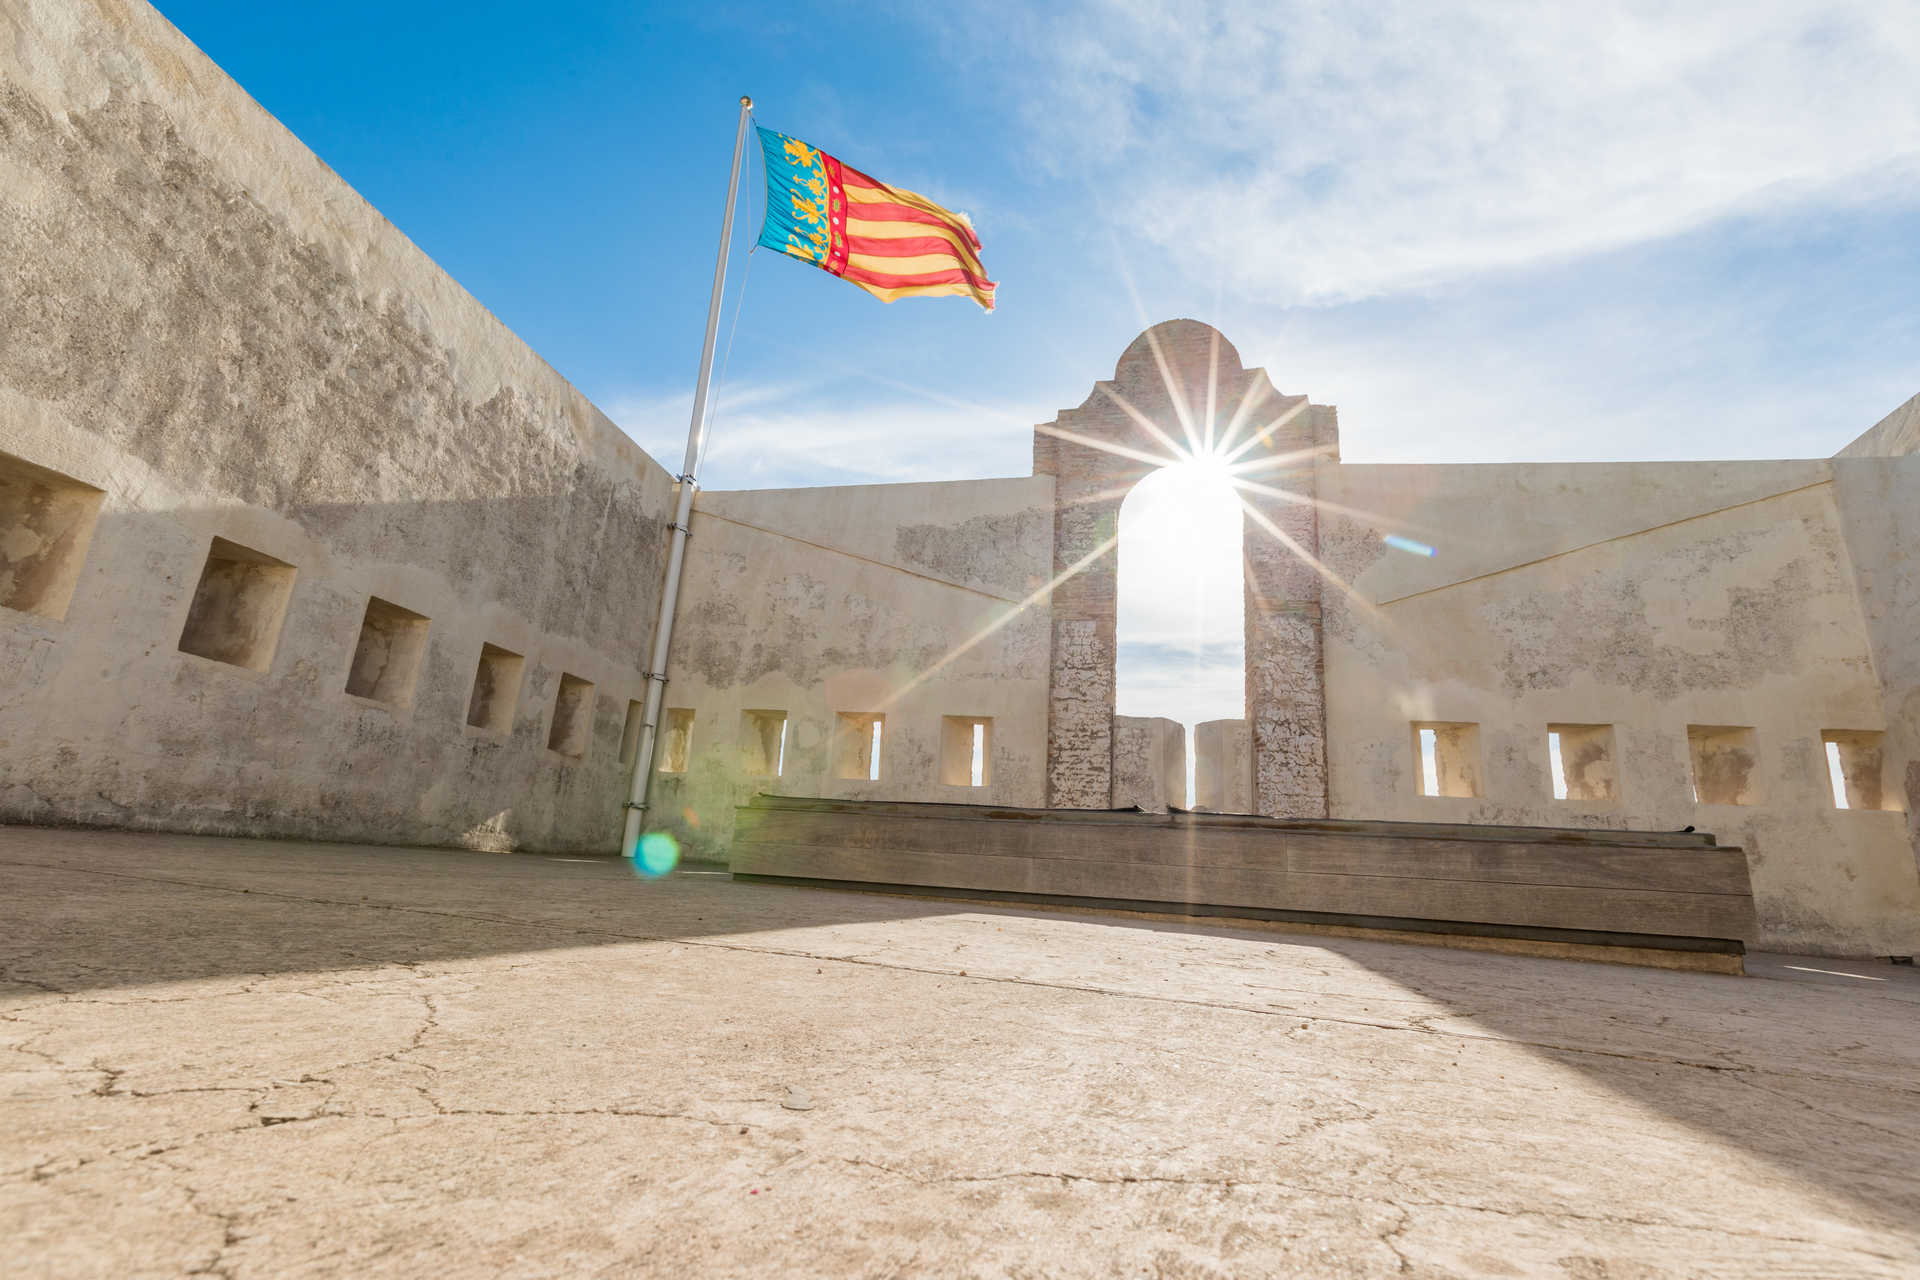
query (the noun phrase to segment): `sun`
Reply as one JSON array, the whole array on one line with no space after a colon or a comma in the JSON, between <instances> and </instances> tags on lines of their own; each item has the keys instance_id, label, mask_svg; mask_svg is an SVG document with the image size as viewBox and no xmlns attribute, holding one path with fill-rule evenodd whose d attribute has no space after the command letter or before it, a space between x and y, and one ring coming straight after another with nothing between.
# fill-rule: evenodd
<instances>
[{"instance_id":1,"label":"sun","mask_svg":"<svg viewBox=\"0 0 1920 1280\"><path fill-rule=\"evenodd\" d=\"M1198 486L1230 486L1233 475L1231 462L1223 452L1214 450L1188 452L1184 451L1179 461L1170 468L1182 472L1183 478Z\"/></svg>"}]
</instances>

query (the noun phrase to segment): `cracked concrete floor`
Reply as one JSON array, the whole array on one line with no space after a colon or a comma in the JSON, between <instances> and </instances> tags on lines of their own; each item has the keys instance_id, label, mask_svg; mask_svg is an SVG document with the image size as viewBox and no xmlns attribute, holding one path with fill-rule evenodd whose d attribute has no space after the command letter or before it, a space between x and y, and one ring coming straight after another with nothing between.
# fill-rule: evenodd
<instances>
[{"instance_id":1,"label":"cracked concrete floor","mask_svg":"<svg viewBox=\"0 0 1920 1280\"><path fill-rule=\"evenodd\" d=\"M1920 1272L1920 1022L1914 970L1856 962L1764 958L1746 980L1222 928L735 884L708 868L646 884L612 861L32 829L0 829L0 1267L6 1276L556 1276L561 1275L1154 1276L1911 1276Z\"/></svg>"}]
</instances>

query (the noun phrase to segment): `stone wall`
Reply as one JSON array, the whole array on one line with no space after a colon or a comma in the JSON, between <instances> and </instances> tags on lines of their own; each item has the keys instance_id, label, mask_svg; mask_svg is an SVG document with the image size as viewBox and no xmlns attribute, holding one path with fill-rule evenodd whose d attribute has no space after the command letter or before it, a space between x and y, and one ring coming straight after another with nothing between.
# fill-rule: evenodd
<instances>
[{"instance_id":1,"label":"stone wall","mask_svg":"<svg viewBox=\"0 0 1920 1280\"><path fill-rule=\"evenodd\" d=\"M1243 719L1202 722L1194 727L1195 763L1195 808L1226 814L1251 814L1255 812L1254 799L1251 726Z\"/></svg>"},{"instance_id":2,"label":"stone wall","mask_svg":"<svg viewBox=\"0 0 1920 1280\"><path fill-rule=\"evenodd\" d=\"M1823 739L1835 731L1882 743L1888 778L1902 777L1915 758L1910 680L1915 659L1915 530L1900 512L1920 508L1899 461L1457 466L1338 466L1320 477L1342 512L1323 515L1322 546L1353 594L1329 595L1327 685L1334 817L1707 831L1747 851L1765 948L1849 954L1910 954L1920 946L1920 883L1903 798L1889 785L1879 809L1835 807ZM1420 729L1433 730L1442 794L1423 794ZM1863 612L1851 546L1876 548L1866 565L1879 593ZM1555 799L1548 734L1559 734L1570 795ZM1385 532L1408 534L1436 548L1430 559L1383 544ZM1737 786L1721 775L1737 762Z\"/></svg>"},{"instance_id":3,"label":"stone wall","mask_svg":"<svg viewBox=\"0 0 1920 1280\"><path fill-rule=\"evenodd\" d=\"M1052 550L1052 481L1030 477L1004 480L703 493L698 498L664 701L690 716L692 738L684 760L658 757L651 818L701 855L720 856L731 837L734 807L755 793L877 800L935 800L1037 807L1044 804L1049 615L1045 589ZM981 726L979 785L971 766L975 724ZM871 753L874 717L880 718L878 767Z\"/></svg>"},{"instance_id":4,"label":"stone wall","mask_svg":"<svg viewBox=\"0 0 1920 1280\"><path fill-rule=\"evenodd\" d=\"M1114 718L1112 806L1116 808L1137 807L1149 810L1165 810L1170 806L1187 808L1186 738L1184 725L1167 718L1121 716Z\"/></svg>"},{"instance_id":5,"label":"stone wall","mask_svg":"<svg viewBox=\"0 0 1920 1280\"><path fill-rule=\"evenodd\" d=\"M1276 392L1262 369L1245 369L1234 347L1209 325L1185 319L1160 323L1140 334L1120 357L1112 380L1097 384L1082 405L1035 429L1034 470L1055 479L1053 627L1047 801L1053 807L1104 808L1113 802L1118 515L1131 486L1162 465L1223 451L1256 468L1245 473L1270 492L1248 494L1246 607L1247 699L1254 737L1260 811L1271 816L1323 816L1327 806L1321 670L1320 576L1313 568L1318 550L1313 494L1318 462L1338 454L1333 410Z\"/></svg>"},{"instance_id":6,"label":"stone wall","mask_svg":"<svg viewBox=\"0 0 1920 1280\"><path fill-rule=\"evenodd\" d=\"M0 520L0 820L504 847L615 848L624 784L618 749L662 574L672 479L144 3L12 0L0 65ZM468 724L485 645L506 655L489 724Z\"/></svg>"},{"instance_id":7,"label":"stone wall","mask_svg":"<svg viewBox=\"0 0 1920 1280\"><path fill-rule=\"evenodd\" d=\"M1841 450L1836 456L1840 458L1907 456L1920 452L1920 395L1915 395Z\"/></svg>"}]
</instances>

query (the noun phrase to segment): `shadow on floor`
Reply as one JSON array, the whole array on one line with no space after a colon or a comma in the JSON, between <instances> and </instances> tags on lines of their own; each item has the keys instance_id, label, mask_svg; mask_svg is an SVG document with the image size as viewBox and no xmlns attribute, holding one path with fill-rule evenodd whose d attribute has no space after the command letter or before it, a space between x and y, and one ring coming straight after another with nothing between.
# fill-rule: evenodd
<instances>
[{"instance_id":1,"label":"shadow on floor","mask_svg":"<svg viewBox=\"0 0 1920 1280\"><path fill-rule=\"evenodd\" d=\"M1250 1015L1281 1014L1473 1040L1505 1040L1783 1169L1907 1232L1920 1219L1920 1189L1892 1172L1920 1147L1920 978L1890 965L1756 957L1756 979L1535 959L1281 931L731 882L719 866L690 864L662 881L642 881L621 860L0 827L0 995L401 965L652 940L730 937L766 949L1144 998L1188 1000ZM835 927L977 915L1047 932L1047 945L1007 951L993 974L932 947L926 935L834 937ZM1379 1012L1381 979L1410 998ZM1273 983L1275 975L1314 974L1318 987ZM1140 930L1165 936L1165 945L1141 949ZM1196 946L1204 938L1237 939L1230 949ZM806 930L805 939L752 936Z\"/></svg>"}]
</instances>

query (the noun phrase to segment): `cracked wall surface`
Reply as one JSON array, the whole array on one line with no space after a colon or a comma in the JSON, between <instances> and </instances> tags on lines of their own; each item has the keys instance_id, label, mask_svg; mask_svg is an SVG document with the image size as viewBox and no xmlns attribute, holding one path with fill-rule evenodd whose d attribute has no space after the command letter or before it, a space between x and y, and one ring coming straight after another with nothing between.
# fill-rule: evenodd
<instances>
[{"instance_id":1,"label":"cracked wall surface","mask_svg":"<svg viewBox=\"0 0 1920 1280\"><path fill-rule=\"evenodd\" d=\"M621 711L640 690L635 641L652 627L671 478L145 4L20 2L7 6L0 76L0 450L105 492L96 527L64 618L0 609L0 768L0 819L500 846L612 847L625 774L617 761ZM178 650L201 567L216 537L293 566L291 597L269 660L257 672ZM431 619L418 686L405 706L378 706L346 694L360 622L374 595ZM525 654L527 671L509 733L469 734L464 717L482 643ZM546 752L547 720L563 668L599 685L589 750L577 764Z\"/></svg>"}]
</instances>

